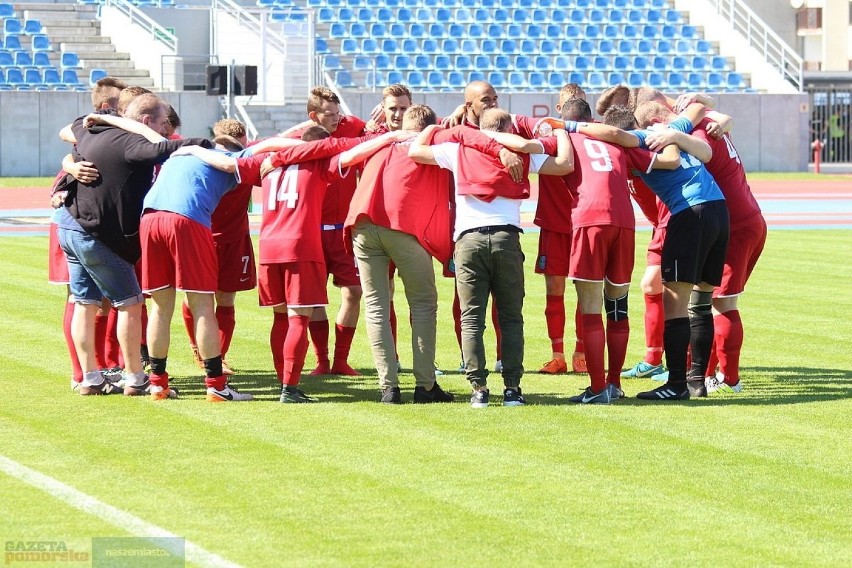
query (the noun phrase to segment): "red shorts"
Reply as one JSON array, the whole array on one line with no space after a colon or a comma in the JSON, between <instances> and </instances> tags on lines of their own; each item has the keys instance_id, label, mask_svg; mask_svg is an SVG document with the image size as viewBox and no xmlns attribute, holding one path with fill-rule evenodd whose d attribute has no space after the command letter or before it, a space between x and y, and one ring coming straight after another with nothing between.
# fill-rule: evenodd
<instances>
[{"instance_id":1,"label":"red shorts","mask_svg":"<svg viewBox=\"0 0 852 568\"><path fill-rule=\"evenodd\" d=\"M572 241L572 233L562 233L541 229L539 238L538 253L535 266L535 272L540 274L560 276L567 276L569 272Z\"/></svg>"},{"instance_id":2,"label":"red shorts","mask_svg":"<svg viewBox=\"0 0 852 568\"><path fill-rule=\"evenodd\" d=\"M646 263L650 266L661 266L662 262L662 249L666 234L666 227L653 229L652 237L647 250Z\"/></svg>"},{"instance_id":3,"label":"red shorts","mask_svg":"<svg viewBox=\"0 0 852 568\"><path fill-rule=\"evenodd\" d=\"M744 290L745 285L757 262L763 250L767 234L767 227L762 214L757 214L742 222L732 225L730 231L729 244L726 255L721 285L714 290L714 297L727 297L740 295Z\"/></svg>"},{"instance_id":4,"label":"red shorts","mask_svg":"<svg viewBox=\"0 0 852 568\"><path fill-rule=\"evenodd\" d=\"M289 263L260 264L258 283L260 305L270 307L280 306L284 305L291 308L324 306L328 304L326 284L327 275L324 263L316 262L293 262Z\"/></svg>"},{"instance_id":5,"label":"red shorts","mask_svg":"<svg viewBox=\"0 0 852 568\"><path fill-rule=\"evenodd\" d=\"M48 281L52 284L64 284L66 285L70 283L67 261L64 251L60 247L58 239L58 225L55 223L50 223L49 230L48 271Z\"/></svg>"},{"instance_id":6,"label":"red shorts","mask_svg":"<svg viewBox=\"0 0 852 568\"><path fill-rule=\"evenodd\" d=\"M573 229L569 277L575 280L597 282L605 279L614 285L624 285L630 283L634 263L635 249L635 232L631 229L608 226L590 226Z\"/></svg>"},{"instance_id":7,"label":"red shorts","mask_svg":"<svg viewBox=\"0 0 852 568\"><path fill-rule=\"evenodd\" d=\"M140 233L142 248L142 290L148 293L165 288L172 287L178 290L202 293L215 293L217 286L218 263L211 230L197 222L175 213L163 211L157 211L144 214L140 226Z\"/></svg>"},{"instance_id":8,"label":"red shorts","mask_svg":"<svg viewBox=\"0 0 852 568\"><path fill-rule=\"evenodd\" d=\"M344 234L342 229L323 230L321 235L323 251L327 273L333 276L333 284L337 287L360 286L360 280L356 261L354 255L347 252L344 247Z\"/></svg>"},{"instance_id":9,"label":"red shorts","mask_svg":"<svg viewBox=\"0 0 852 568\"><path fill-rule=\"evenodd\" d=\"M250 290L257 286L257 274L253 246L250 235L246 234L243 240L234 242L220 243L215 244L218 261L218 290L225 292L236 292Z\"/></svg>"}]
</instances>

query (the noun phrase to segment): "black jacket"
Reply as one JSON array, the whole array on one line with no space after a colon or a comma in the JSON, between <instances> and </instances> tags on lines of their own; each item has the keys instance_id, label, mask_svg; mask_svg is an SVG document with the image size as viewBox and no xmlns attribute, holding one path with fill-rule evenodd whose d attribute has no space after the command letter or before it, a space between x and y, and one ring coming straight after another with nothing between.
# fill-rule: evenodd
<instances>
[{"instance_id":1,"label":"black jacket","mask_svg":"<svg viewBox=\"0 0 852 568\"><path fill-rule=\"evenodd\" d=\"M210 141L202 139L186 139L165 141L154 144L139 135L109 126L97 126L89 129L84 128L82 116L73 123L72 129L77 141L75 158L90 161L98 168L100 175L92 184L77 183L76 191L70 191L65 203L68 211L86 231L101 241L117 254L128 262L135 263L141 256L139 228L143 199L152 184L155 165L164 161L175 150L181 146L195 144L211 147Z\"/></svg>"}]
</instances>

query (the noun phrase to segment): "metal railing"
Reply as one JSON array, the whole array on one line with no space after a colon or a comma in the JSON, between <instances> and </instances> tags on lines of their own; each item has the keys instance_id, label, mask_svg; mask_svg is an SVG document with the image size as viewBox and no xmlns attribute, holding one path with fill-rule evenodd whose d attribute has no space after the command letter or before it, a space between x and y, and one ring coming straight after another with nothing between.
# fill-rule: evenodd
<instances>
[{"instance_id":1,"label":"metal railing","mask_svg":"<svg viewBox=\"0 0 852 568\"><path fill-rule=\"evenodd\" d=\"M803 61L800 55L771 29L767 25L764 21L741 0L709 0L715 8L717 13L728 20L734 29L742 35L748 42L752 46L763 54L765 61L777 69L783 78L795 86L798 91L803 91Z\"/></svg>"},{"instance_id":2,"label":"metal railing","mask_svg":"<svg viewBox=\"0 0 852 568\"><path fill-rule=\"evenodd\" d=\"M160 25L132 4L124 0L106 0L105 5L114 7L126 15L127 15L131 23L134 23L149 31L153 40L161 43L174 53L178 53L178 37L168 29Z\"/></svg>"}]
</instances>

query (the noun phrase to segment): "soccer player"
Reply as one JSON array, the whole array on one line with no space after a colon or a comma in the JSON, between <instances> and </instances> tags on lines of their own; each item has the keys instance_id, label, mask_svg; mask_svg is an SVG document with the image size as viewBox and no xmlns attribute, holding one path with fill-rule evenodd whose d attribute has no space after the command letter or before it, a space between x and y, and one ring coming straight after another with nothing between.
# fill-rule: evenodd
<instances>
[{"instance_id":1,"label":"soccer player","mask_svg":"<svg viewBox=\"0 0 852 568\"><path fill-rule=\"evenodd\" d=\"M483 338L485 315L489 295L493 294L503 335L503 405L517 407L526 403L519 385L522 375L524 346L522 309L524 293L523 255L519 242L521 200L529 196L528 171L557 175L568 174L573 167L569 138L562 133L557 134L558 148L556 158L543 155L544 148L540 142L519 139L525 152L540 152L524 162L524 179L519 183L510 178L499 161L460 144L446 143L433 146L429 144L435 127L428 127L411 144L409 155L420 163L438 165L453 172L456 191L455 250L456 284L461 305L462 347L466 373L473 389L470 405L475 408L488 407L489 395ZM479 116L479 128L499 133L511 133L512 117L505 110L485 109ZM505 145L503 138L497 140Z\"/></svg>"},{"instance_id":2,"label":"soccer player","mask_svg":"<svg viewBox=\"0 0 852 568\"><path fill-rule=\"evenodd\" d=\"M582 394L568 399L573 402L585 404L605 404L624 396L620 383L620 373L626 354L629 336L628 293L633 266L635 221L627 181L629 168L677 168L680 164L680 156L674 149L658 156L646 150L627 148L593 139L583 134L570 134L574 154L575 170L565 177L566 183L578 195L571 212L573 231L570 253L569 277L574 281L582 317L582 329L585 357L591 384ZM592 121L591 109L586 101L574 98L562 104L562 117L567 120ZM606 312L606 329L601 316L602 306ZM608 363L605 370L605 348Z\"/></svg>"}]
</instances>

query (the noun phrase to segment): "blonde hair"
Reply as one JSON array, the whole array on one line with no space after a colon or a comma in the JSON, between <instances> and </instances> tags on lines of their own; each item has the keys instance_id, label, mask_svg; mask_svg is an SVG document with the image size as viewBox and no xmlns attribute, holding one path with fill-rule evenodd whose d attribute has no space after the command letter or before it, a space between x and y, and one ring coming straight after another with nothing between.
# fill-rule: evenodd
<instances>
[{"instance_id":1,"label":"blonde hair","mask_svg":"<svg viewBox=\"0 0 852 568\"><path fill-rule=\"evenodd\" d=\"M120 115L124 116L131 103L138 97L144 94L151 94L151 91L143 87L137 86L128 86L121 90L118 100L118 104L116 109Z\"/></svg>"},{"instance_id":2,"label":"blonde hair","mask_svg":"<svg viewBox=\"0 0 852 568\"><path fill-rule=\"evenodd\" d=\"M315 87L310 92L307 103L307 111L308 113L321 111L323 102L330 102L340 105L340 98L331 89L324 87Z\"/></svg>"},{"instance_id":3,"label":"blonde hair","mask_svg":"<svg viewBox=\"0 0 852 568\"><path fill-rule=\"evenodd\" d=\"M503 109L497 108L491 108L485 110L480 117L479 124L480 129L485 130L501 132L511 132L512 119L511 115Z\"/></svg>"},{"instance_id":4,"label":"blonde hair","mask_svg":"<svg viewBox=\"0 0 852 568\"><path fill-rule=\"evenodd\" d=\"M402 128L405 130L418 131L423 131L427 126L438 123L436 114L432 108L426 105L415 104L408 108L403 115L403 124Z\"/></svg>"},{"instance_id":5,"label":"blonde hair","mask_svg":"<svg viewBox=\"0 0 852 568\"><path fill-rule=\"evenodd\" d=\"M246 137L246 129L243 123L235 119L222 119L215 123L212 128L214 136L219 136L223 135L230 136L238 140Z\"/></svg>"}]
</instances>

